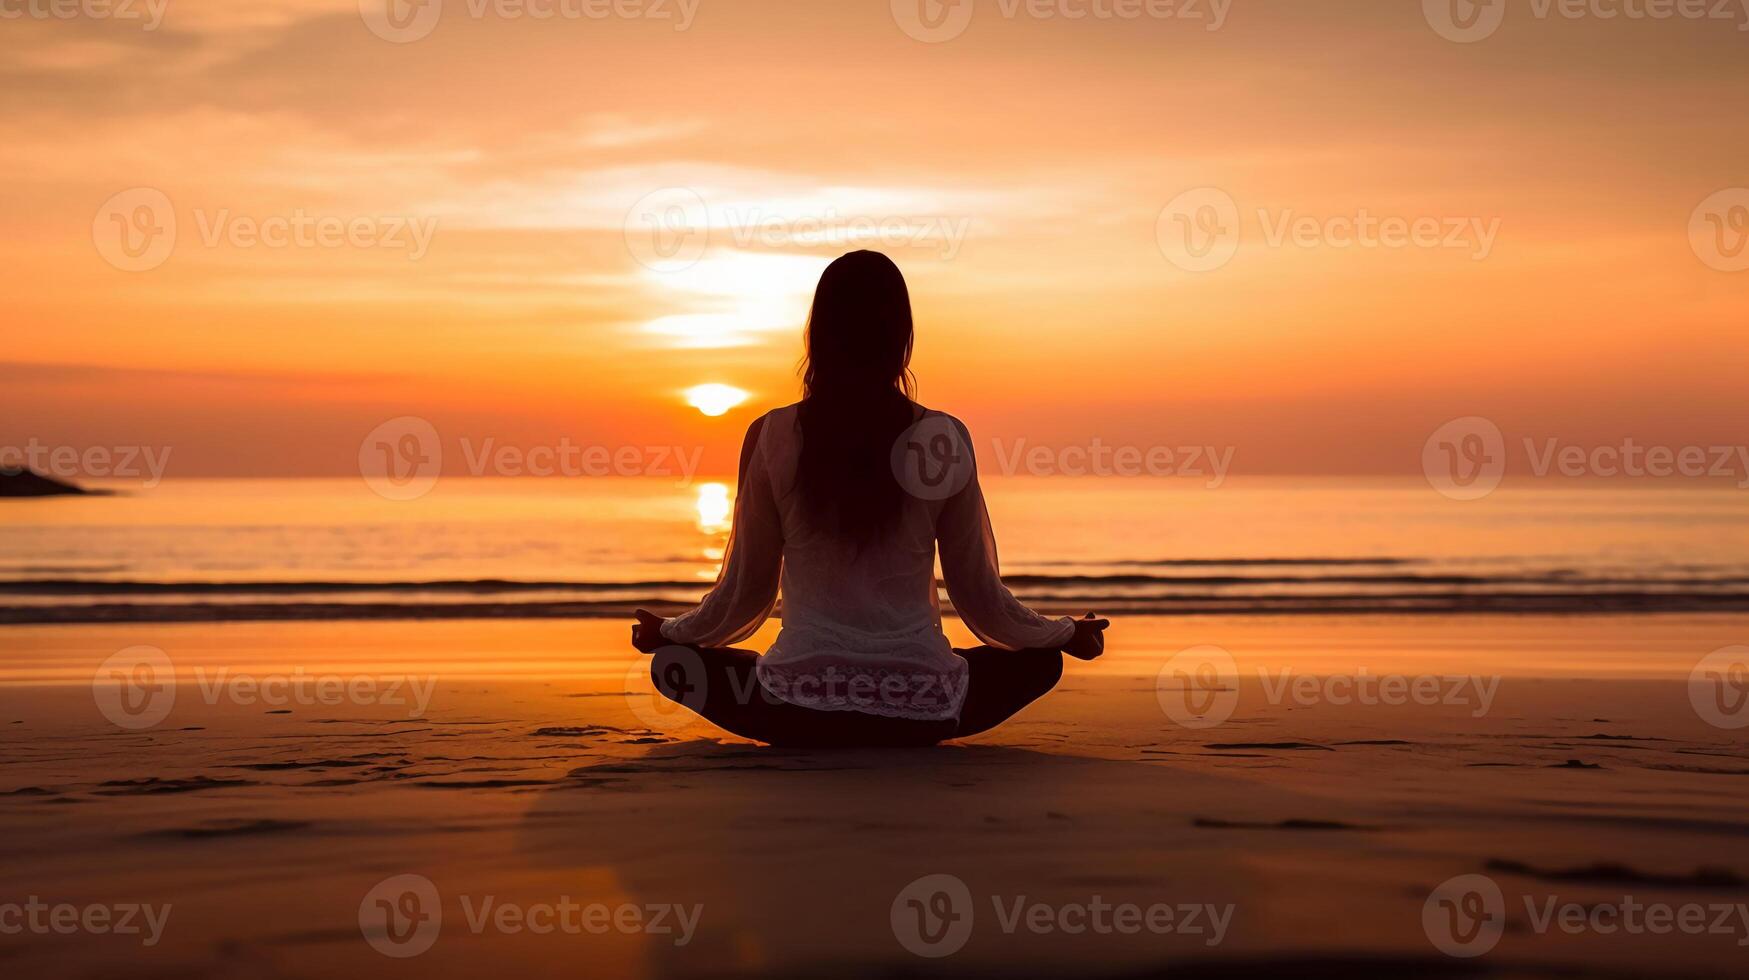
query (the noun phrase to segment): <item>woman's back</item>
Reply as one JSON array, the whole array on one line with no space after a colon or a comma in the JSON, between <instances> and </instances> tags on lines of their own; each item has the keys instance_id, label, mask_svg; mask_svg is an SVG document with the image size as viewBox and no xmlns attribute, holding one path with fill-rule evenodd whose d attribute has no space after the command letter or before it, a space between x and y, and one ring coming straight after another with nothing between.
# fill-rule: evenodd
<instances>
[{"instance_id":1,"label":"woman's back","mask_svg":"<svg viewBox=\"0 0 1749 980\"><path fill-rule=\"evenodd\" d=\"M802 441L797 404L771 411L764 419L759 440L763 478L769 481L782 528L784 569L782 583L785 629L801 626L826 630L846 630L872 637L940 628L935 583L935 526L940 504L905 495L894 521L866 542L851 541L820 521L817 511L804 505L796 484ZM917 417L927 411L918 406Z\"/></svg>"},{"instance_id":2,"label":"woman's back","mask_svg":"<svg viewBox=\"0 0 1749 980\"><path fill-rule=\"evenodd\" d=\"M857 541L820 516L831 512L806 499L796 481L804 441L796 404L770 412L751 426L744 449L733 530L718 585L695 610L664 623L663 636L680 643L722 647L748 638L771 612L781 582L784 627L757 667L760 683L782 700L822 710L857 710L879 715L932 720L956 716L964 696L965 668L942 631L934 570L938 545L944 581L962 619L985 643L1008 649L1061 647L1074 633L1073 619L1047 620L1016 600L1000 581L997 554L967 432L957 419L916 407L914 424L894 443L892 477L903 490L895 517L877 534Z\"/></svg>"}]
</instances>

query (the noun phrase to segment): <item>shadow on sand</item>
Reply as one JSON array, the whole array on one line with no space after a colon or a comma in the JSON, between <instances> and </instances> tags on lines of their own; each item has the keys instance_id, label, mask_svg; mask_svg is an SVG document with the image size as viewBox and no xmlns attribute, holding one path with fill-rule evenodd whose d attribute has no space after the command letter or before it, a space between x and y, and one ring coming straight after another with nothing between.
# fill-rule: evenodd
<instances>
[{"instance_id":1,"label":"shadow on sand","mask_svg":"<svg viewBox=\"0 0 1749 980\"><path fill-rule=\"evenodd\" d=\"M1234 797L1291 815L1308 804L1304 797L1235 778L1182 771L1158 763L1080 757L1013 747L953 744L925 749L806 751L695 741L658 746L647 755L576 768L564 787L543 793L522 824L520 844L552 865L611 869L629 903L702 905L698 934L684 947L653 936L647 947L649 976L926 976L1153 975L1169 964L1174 977L1475 975L1489 971L1428 952L1397 957L1275 957L1225 953L1219 944L1243 936L1249 949L1275 947L1244 914L1266 887L1245 847L1212 847L1210 831L1195 827L1195 815ZM1013 907L1085 905L1096 896L1106 904L1205 906L1180 934L1040 931L1002 921ZM911 883L926 875L951 875L966 884L973 928L963 950L942 960L914 956L897 937L923 925L898 897ZM1214 911L1231 906L1231 919L1217 928Z\"/></svg>"}]
</instances>

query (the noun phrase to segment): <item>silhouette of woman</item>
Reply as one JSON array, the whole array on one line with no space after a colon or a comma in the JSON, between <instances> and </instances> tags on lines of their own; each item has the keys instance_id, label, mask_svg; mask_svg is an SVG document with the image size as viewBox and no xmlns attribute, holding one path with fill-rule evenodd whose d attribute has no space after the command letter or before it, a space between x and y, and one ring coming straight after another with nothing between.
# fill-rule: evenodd
<instances>
[{"instance_id":1,"label":"silhouette of woman","mask_svg":"<svg viewBox=\"0 0 1749 980\"><path fill-rule=\"evenodd\" d=\"M1015 599L1000 579L997 552L966 428L957 419L915 404L909 364L914 340L909 293L899 269L880 252L858 251L839 257L821 275L807 326L803 400L755 419L744 439L732 532L716 586L689 612L666 621L640 608L631 641L638 650L653 654L652 678L659 692L736 735L779 746L923 745L988 731L1052 689L1061 677L1063 654L1090 661L1103 653L1104 619L1045 619ZM944 581L959 616L986 646L954 651L942 631L934 571L938 544ZM765 655L731 647L755 633L775 605L781 584L784 626Z\"/></svg>"}]
</instances>

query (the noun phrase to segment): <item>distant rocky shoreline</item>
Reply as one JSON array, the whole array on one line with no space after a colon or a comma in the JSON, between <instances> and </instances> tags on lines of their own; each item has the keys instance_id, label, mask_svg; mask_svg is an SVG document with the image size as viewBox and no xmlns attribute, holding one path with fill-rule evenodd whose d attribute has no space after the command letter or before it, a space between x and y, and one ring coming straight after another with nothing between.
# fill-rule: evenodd
<instances>
[{"instance_id":1,"label":"distant rocky shoreline","mask_svg":"<svg viewBox=\"0 0 1749 980\"><path fill-rule=\"evenodd\" d=\"M30 498L52 496L108 496L108 491L94 491L38 474L29 470L0 468L0 498Z\"/></svg>"}]
</instances>

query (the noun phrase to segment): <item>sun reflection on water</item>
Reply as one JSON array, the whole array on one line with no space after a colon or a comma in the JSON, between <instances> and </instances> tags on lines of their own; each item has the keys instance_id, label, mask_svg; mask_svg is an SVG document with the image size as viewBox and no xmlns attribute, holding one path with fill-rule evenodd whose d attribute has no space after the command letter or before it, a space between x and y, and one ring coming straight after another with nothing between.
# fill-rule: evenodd
<instances>
[{"instance_id":1,"label":"sun reflection on water","mask_svg":"<svg viewBox=\"0 0 1749 980\"><path fill-rule=\"evenodd\" d=\"M697 516L697 525L700 531L709 534L716 534L728 531L731 523L732 507L729 488L725 483L710 482L698 485L695 505Z\"/></svg>"}]
</instances>

